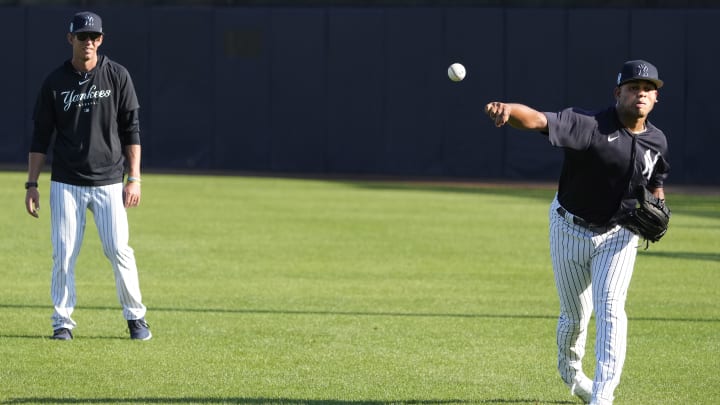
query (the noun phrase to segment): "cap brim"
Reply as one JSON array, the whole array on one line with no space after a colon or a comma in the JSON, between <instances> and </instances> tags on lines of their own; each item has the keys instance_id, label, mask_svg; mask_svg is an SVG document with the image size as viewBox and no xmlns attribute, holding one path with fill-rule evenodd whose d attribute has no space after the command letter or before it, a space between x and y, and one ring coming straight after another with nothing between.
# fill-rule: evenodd
<instances>
[{"instance_id":1,"label":"cap brim","mask_svg":"<svg viewBox=\"0 0 720 405\"><path fill-rule=\"evenodd\" d=\"M74 34L84 32L88 32L102 34L104 33L102 31L98 31L94 29L90 28L82 28L72 32L72 34Z\"/></svg>"},{"instance_id":2,"label":"cap brim","mask_svg":"<svg viewBox=\"0 0 720 405\"><path fill-rule=\"evenodd\" d=\"M636 78L629 78L623 81L618 84L618 87L630 82L637 81L645 81L653 83L656 87L657 89L661 88L664 84L663 80L650 78L642 77L638 77Z\"/></svg>"}]
</instances>

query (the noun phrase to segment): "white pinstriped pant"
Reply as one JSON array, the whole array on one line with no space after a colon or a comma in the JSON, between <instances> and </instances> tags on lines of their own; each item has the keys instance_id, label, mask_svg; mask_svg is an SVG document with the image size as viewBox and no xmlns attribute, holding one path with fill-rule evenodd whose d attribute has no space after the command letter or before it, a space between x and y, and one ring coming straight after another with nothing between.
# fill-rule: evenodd
<instances>
[{"instance_id":1,"label":"white pinstriped pant","mask_svg":"<svg viewBox=\"0 0 720 405\"><path fill-rule=\"evenodd\" d=\"M51 285L51 295L54 306L54 312L52 316L53 329L64 328L73 329L76 325L71 316L76 304L75 267L83 240L88 209L93 213L94 218L104 253L111 263L114 273L118 299L123 309L123 316L128 320L138 319L145 316L146 308L142 303L137 269L133 249L128 245L129 231L127 215L123 202L123 183L95 187L70 185L52 181L50 191L51 223L51 237L53 248L53 263Z\"/></svg>"},{"instance_id":2,"label":"white pinstriped pant","mask_svg":"<svg viewBox=\"0 0 720 405\"><path fill-rule=\"evenodd\" d=\"M576 379L587 379L582 369L588 325L594 307L596 320L596 334L595 349L597 362L593 384L593 400L600 404L611 404L614 398L613 393L619 383L626 354L627 340L627 318L624 307L637 253L638 237L624 228L617 226L604 233L597 233L569 222L556 212L559 205L556 197L550 206L550 249L556 284L560 302L560 314L557 329L558 369L564 382L569 385Z\"/></svg>"}]
</instances>

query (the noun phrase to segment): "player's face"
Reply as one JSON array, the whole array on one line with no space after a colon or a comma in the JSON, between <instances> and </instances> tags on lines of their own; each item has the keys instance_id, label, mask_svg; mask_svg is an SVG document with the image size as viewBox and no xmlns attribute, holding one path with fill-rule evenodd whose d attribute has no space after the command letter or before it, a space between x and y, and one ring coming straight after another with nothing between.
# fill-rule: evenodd
<instances>
[{"instance_id":1,"label":"player's face","mask_svg":"<svg viewBox=\"0 0 720 405\"><path fill-rule=\"evenodd\" d=\"M617 102L617 108L628 114L638 118L647 117L654 107L657 100L658 91L654 83L643 80L639 80L626 83L615 89L615 95Z\"/></svg>"},{"instance_id":2,"label":"player's face","mask_svg":"<svg viewBox=\"0 0 720 405\"><path fill-rule=\"evenodd\" d=\"M75 59L88 60L95 58L97 55L97 50L103 42L103 35L98 33L79 33L77 34L68 34L68 39L73 48L73 55Z\"/></svg>"}]
</instances>

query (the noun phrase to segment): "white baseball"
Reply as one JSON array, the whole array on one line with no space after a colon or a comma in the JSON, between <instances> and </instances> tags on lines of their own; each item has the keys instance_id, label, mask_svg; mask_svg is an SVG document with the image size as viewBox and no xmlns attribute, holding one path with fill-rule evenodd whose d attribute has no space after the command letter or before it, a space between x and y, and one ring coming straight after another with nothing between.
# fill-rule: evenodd
<instances>
[{"instance_id":1,"label":"white baseball","mask_svg":"<svg viewBox=\"0 0 720 405\"><path fill-rule=\"evenodd\" d=\"M462 64L458 63L453 63L448 69L448 75L451 81L457 82L461 81L465 78L466 74L466 69Z\"/></svg>"}]
</instances>

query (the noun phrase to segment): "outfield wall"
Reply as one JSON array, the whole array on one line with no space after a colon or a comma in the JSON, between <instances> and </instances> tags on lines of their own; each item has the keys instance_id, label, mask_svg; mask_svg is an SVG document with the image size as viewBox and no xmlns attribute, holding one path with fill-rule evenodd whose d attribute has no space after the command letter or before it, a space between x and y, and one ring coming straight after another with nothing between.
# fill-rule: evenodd
<instances>
[{"instance_id":1,"label":"outfield wall","mask_svg":"<svg viewBox=\"0 0 720 405\"><path fill-rule=\"evenodd\" d=\"M651 121L667 133L671 145L672 184L720 184L720 170L712 163L720 145L717 67L720 60L720 9L570 9L401 7L389 8L135 7L94 8L103 17L106 36L101 51L130 69L142 104L143 165L146 169L223 170L320 174L368 174L507 179L555 179L563 156L540 135L495 127L481 112L485 103L492 100L521 101L542 110L558 110L570 105L588 108L604 107L613 101L612 88L622 61L641 57L656 64L665 83ZM0 163L24 163L29 142L32 108L42 78L72 52L64 37L74 7L0 7L0 31L5 37L6 62L2 66L6 97L0 99L5 125L0 145ZM451 83L445 74L448 64L459 60L470 71L464 83Z\"/></svg>"}]
</instances>

